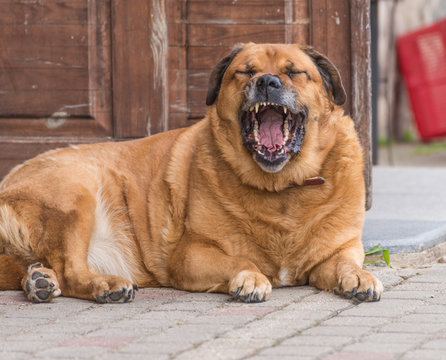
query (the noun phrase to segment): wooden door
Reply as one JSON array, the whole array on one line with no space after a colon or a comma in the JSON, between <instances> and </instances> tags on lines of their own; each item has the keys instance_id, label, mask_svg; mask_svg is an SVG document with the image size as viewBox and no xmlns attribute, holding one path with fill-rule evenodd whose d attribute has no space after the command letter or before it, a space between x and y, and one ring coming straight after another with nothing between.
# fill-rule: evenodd
<instances>
[{"instance_id":1,"label":"wooden door","mask_svg":"<svg viewBox=\"0 0 446 360\"><path fill-rule=\"evenodd\" d=\"M44 150L68 144L140 137L192 124L204 115L208 76L214 64L238 42L307 43L328 55L340 70L349 99L343 108L354 117L365 150L367 169L370 169L370 123L369 16L367 0L95 0L0 0L0 178L14 165ZM366 170L366 183L370 189L370 171Z\"/></svg>"}]
</instances>

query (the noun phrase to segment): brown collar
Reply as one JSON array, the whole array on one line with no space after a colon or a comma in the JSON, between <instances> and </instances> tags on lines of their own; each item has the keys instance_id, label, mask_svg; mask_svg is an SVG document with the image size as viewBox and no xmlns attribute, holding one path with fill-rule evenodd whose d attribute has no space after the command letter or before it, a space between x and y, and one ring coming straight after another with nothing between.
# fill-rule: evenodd
<instances>
[{"instance_id":1,"label":"brown collar","mask_svg":"<svg viewBox=\"0 0 446 360\"><path fill-rule=\"evenodd\" d=\"M322 177L318 176L316 177L309 178L305 180L304 181L302 185L302 186L313 185L321 185L325 183L325 179ZM295 182L293 182L289 185L294 187L300 185Z\"/></svg>"}]
</instances>

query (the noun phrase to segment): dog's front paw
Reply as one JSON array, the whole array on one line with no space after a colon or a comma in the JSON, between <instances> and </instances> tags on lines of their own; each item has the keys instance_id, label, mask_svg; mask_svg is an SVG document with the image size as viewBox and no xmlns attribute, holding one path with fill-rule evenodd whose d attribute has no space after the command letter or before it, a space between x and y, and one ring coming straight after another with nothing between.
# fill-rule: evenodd
<instances>
[{"instance_id":1,"label":"dog's front paw","mask_svg":"<svg viewBox=\"0 0 446 360\"><path fill-rule=\"evenodd\" d=\"M261 273L252 271L245 270L238 273L231 281L229 285L229 293L237 299L239 299L244 302L262 302L266 300L270 297L272 290L271 284L267 278Z\"/></svg>"},{"instance_id":2,"label":"dog's front paw","mask_svg":"<svg viewBox=\"0 0 446 360\"><path fill-rule=\"evenodd\" d=\"M333 290L335 294L348 298L355 298L360 301L379 301L384 288L380 280L379 280L369 272L361 268L340 277L338 287Z\"/></svg>"},{"instance_id":3,"label":"dog's front paw","mask_svg":"<svg viewBox=\"0 0 446 360\"><path fill-rule=\"evenodd\" d=\"M61 293L55 272L53 270L43 267L41 263L36 263L29 266L28 270L28 274L24 283L23 288L28 299L36 303L46 302L50 302L55 297L59 296Z\"/></svg>"}]
</instances>

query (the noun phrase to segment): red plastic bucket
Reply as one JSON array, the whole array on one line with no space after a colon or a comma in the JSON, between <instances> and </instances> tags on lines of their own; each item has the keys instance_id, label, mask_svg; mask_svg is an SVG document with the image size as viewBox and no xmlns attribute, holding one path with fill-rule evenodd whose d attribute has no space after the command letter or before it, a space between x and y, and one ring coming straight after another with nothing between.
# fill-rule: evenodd
<instances>
[{"instance_id":1,"label":"red plastic bucket","mask_svg":"<svg viewBox=\"0 0 446 360\"><path fill-rule=\"evenodd\" d=\"M435 137L446 136L446 18L430 26L422 28L401 36L397 38L397 49L400 69L405 80L407 86L411 104L417 126L420 136L424 141Z\"/></svg>"}]
</instances>

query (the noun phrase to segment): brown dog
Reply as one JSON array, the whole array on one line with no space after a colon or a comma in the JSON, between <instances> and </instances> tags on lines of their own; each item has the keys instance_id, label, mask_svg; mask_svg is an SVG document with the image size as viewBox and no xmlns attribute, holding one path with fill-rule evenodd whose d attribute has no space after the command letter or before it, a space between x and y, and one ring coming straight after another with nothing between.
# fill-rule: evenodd
<instances>
[{"instance_id":1,"label":"brown dog","mask_svg":"<svg viewBox=\"0 0 446 360\"><path fill-rule=\"evenodd\" d=\"M225 292L245 302L259 302L269 298L272 287L308 284L349 297L370 301L379 300L384 287L373 275L362 269L363 257L361 234L365 212L364 207L363 155L352 121L339 106L345 101L345 94L338 71L329 60L310 48L296 45L259 45L250 43L236 48L218 63L212 72L206 101L209 106L206 118L190 128L171 131L140 140L79 146L47 152L15 168L0 185L0 289L17 289L22 286L29 299L38 302L49 301L58 294L101 302L126 302L133 299L137 287L168 286L194 291Z\"/></svg>"}]
</instances>

